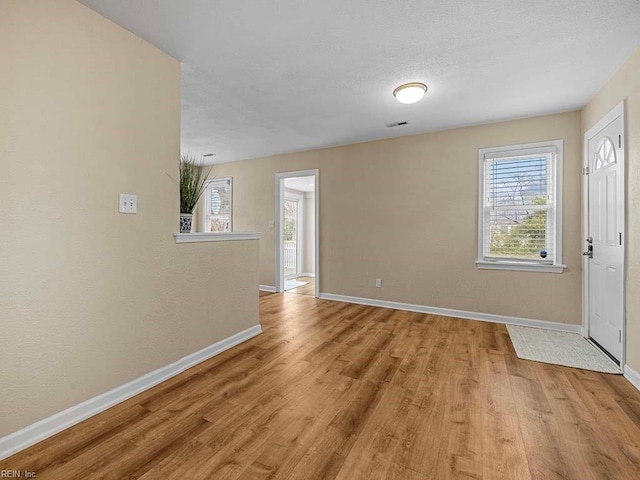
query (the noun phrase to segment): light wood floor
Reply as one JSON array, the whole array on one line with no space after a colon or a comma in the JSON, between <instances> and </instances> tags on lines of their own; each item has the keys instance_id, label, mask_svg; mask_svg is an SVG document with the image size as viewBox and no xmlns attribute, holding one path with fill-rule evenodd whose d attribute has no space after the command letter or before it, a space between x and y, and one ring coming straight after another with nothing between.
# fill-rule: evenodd
<instances>
[{"instance_id":1,"label":"light wood floor","mask_svg":"<svg viewBox=\"0 0 640 480\"><path fill-rule=\"evenodd\" d=\"M35 470L39 479L261 479L390 479L405 480L450 479L640 479L640 394L622 377L517 360L504 325L500 325L320 300L305 295L261 294L261 320L265 333L67 431L0 463L0 469Z\"/></svg>"},{"instance_id":2,"label":"light wood floor","mask_svg":"<svg viewBox=\"0 0 640 480\"><path fill-rule=\"evenodd\" d=\"M291 293L307 295L315 296L315 277L299 277L295 279L299 281L304 281L308 282L307 284L287 291L286 293Z\"/></svg>"}]
</instances>

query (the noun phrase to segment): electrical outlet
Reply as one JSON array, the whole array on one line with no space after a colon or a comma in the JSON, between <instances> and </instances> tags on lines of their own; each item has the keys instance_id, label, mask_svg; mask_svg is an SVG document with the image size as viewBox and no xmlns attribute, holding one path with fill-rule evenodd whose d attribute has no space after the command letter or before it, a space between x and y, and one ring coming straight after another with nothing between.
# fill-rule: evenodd
<instances>
[{"instance_id":1,"label":"electrical outlet","mask_svg":"<svg viewBox=\"0 0 640 480\"><path fill-rule=\"evenodd\" d=\"M119 201L119 212L126 214L137 214L137 195L133 194L120 194Z\"/></svg>"},{"instance_id":2,"label":"electrical outlet","mask_svg":"<svg viewBox=\"0 0 640 480\"><path fill-rule=\"evenodd\" d=\"M269 229L270 228L274 228L275 226L275 222L272 220L268 222Z\"/></svg>"},{"instance_id":3,"label":"electrical outlet","mask_svg":"<svg viewBox=\"0 0 640 480\"><path fill-rule=\"evenodd\" d=\"M378 278L375 280L375 284L376 288L381 288L382 286L382 279Z\"/></svg>"}]
</instances>

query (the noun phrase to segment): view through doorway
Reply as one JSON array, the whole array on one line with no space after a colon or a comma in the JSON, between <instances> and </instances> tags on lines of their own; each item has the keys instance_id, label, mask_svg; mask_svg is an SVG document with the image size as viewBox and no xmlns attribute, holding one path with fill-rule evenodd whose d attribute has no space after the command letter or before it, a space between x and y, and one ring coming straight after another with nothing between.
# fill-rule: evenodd
<instances>
[{"instance_id":1,"label":"view through doorway","mask_svg":"<svg viewBox=\"0 0 640 480\"><path fill-rule=\"evenodd\" d=\"M306 258L303 259L305 246L304 239L304 234L305 224L307 220L304 215L305 205L303 192L291 188L287 186L297 179L285 179L285 199L283 205L283 250L284 270L285 280L291 280L302 276L303 262Z\"/></svg>"},{"instance_id":2,"label":"view through doorway","mask_svg":"<svg viewBox=\"0 0 640 480\"><path fill-rule=\"evenodd\" d=\"M286 285L290 282L285 281L285 292L289 293L307 295L311 296L315 296L315 277L299 277L294 281L297 283ZM286 289L288 285L290 288Z\"/></svg>"},{"instance_id":3,"label":"view through doorway","mask_svg":"<svg viewBox=\"0 0 640 480\"><path fill-rule=\"evenodd\" d=\"M276 279L277 291L308 295L317 296L316 280L317 250L317 208L316 199L317 177L316 171L304 171L277 175L276 180L278 204L276 218L280 220L277 226L277 271L279 278Z\"/></svg>"}]
</instances>

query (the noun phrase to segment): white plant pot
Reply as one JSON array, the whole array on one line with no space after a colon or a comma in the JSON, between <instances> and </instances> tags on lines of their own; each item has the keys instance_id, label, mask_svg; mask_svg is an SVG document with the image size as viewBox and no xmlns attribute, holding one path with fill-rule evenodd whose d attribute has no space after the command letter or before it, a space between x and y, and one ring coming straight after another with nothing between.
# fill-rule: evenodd
<instances>
[{"instance_id":1,"label":"white plant pot","mask_svg":"<svg viewBox=\"0 0 640 480\"><path fill-rule=\"evenodd\" d=\"M180 216L180 233L192 233L193 218L193 214L189 214L181 213Z\"/></svg>"}]
</instances>

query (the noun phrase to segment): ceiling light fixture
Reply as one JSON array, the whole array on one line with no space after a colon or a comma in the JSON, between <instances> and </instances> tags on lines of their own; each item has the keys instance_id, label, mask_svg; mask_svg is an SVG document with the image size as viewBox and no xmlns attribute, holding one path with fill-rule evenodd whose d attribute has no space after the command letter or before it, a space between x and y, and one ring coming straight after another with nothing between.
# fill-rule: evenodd
<instances>
[{"instance_id":1,"label":"ceiling light fixture","mask_svg":"<svg viewBox=\"0 0 640 480\"><path fill-rule=\"evenodd\" d=\"M422 99L425 94L427 90L427 86L425 84L418 82L413 82L404 84L397 87L393 92L393 94L397 100L401 103L406 104L412 104L417 102Z\"/></svg>"}]
</instances>

